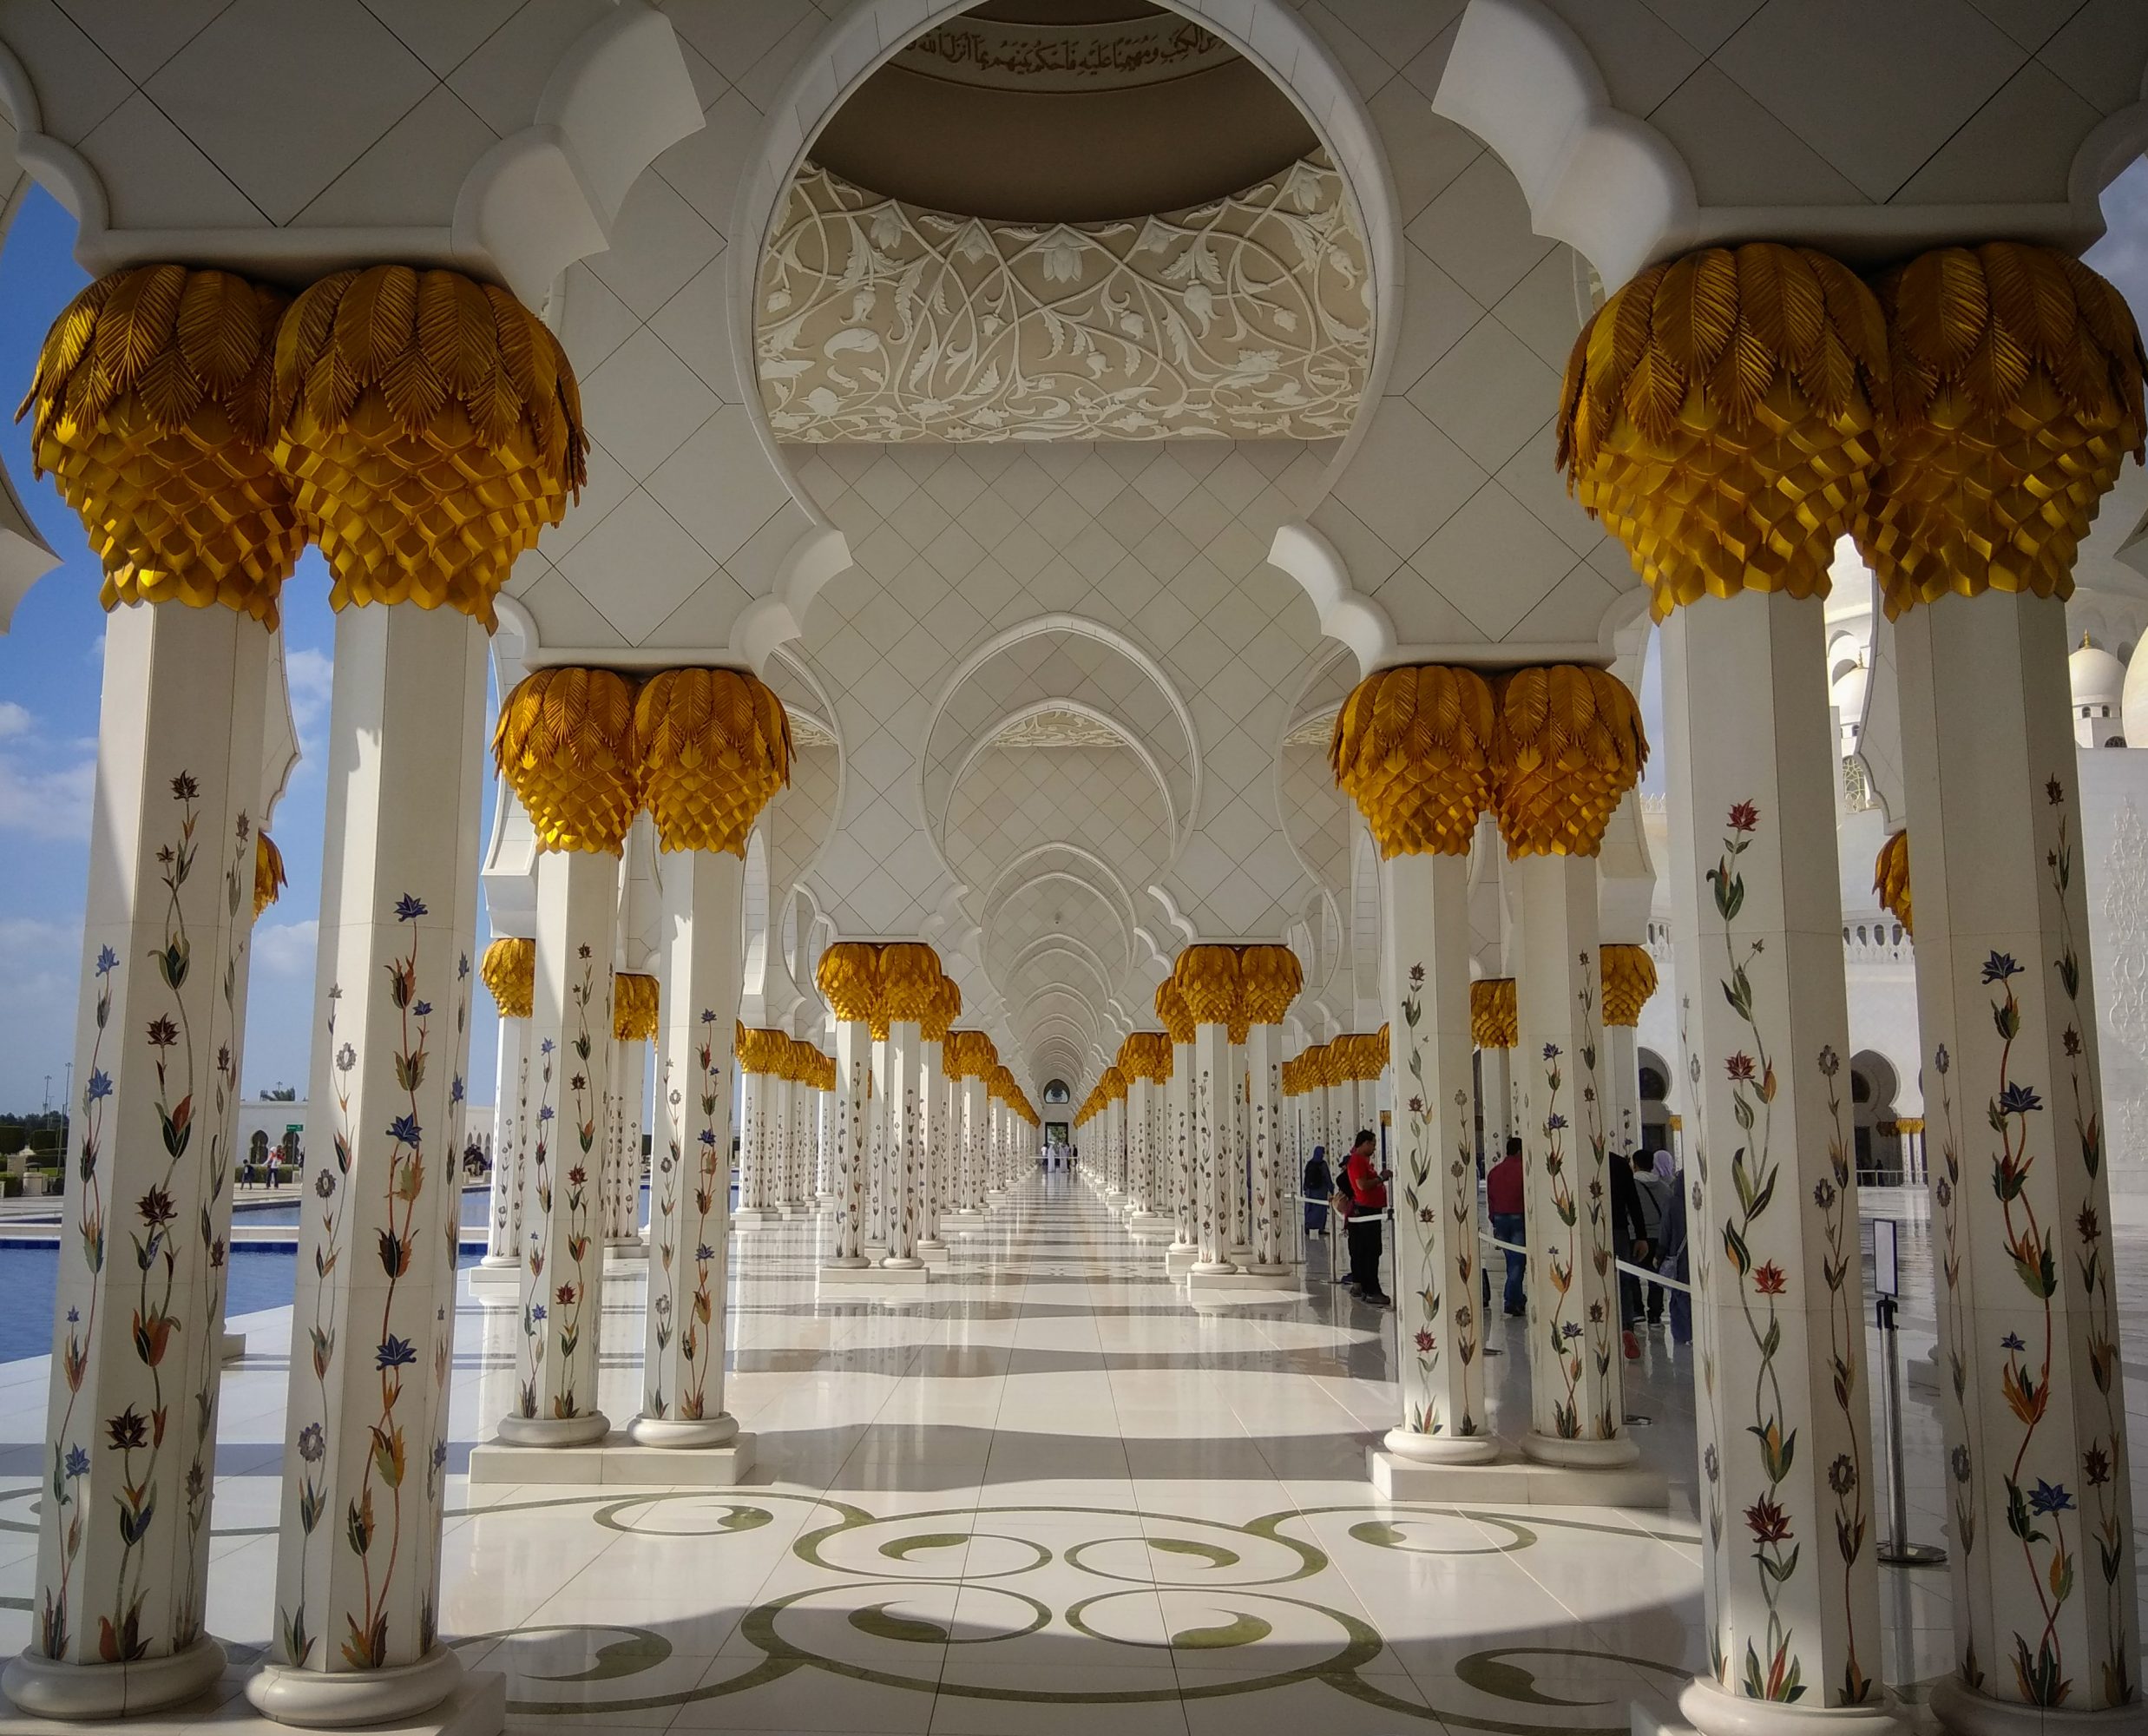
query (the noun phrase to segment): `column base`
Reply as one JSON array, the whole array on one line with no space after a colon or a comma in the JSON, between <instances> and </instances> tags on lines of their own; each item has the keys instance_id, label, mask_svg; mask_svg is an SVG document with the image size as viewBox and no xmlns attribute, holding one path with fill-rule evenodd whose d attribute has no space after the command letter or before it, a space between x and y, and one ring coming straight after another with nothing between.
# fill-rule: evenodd
<instances>
[{"instance_id":1,"label":"column base","mask_svg":"<svg viewBox=\"0 0 2148 1736\"><path fill-rule=\"evenodd\" d=\"M1173 1246L1166 1250L1165 1265L1167 1276L1176 1278L1187 1275L1197 1262L1198 1250Z\"/></svg>"},{"instance_id":2,"label":"column base","mask_svg":"<svg viewBox=\"0 0 2148 1736\"><path fill-rule=\"evenodd\" d=\"M1172 1219L1152 1212L1136 1212L1128 1217L1126 1228L1137 1236L1168 1233L1175 1234L1175 1225Z\"/></svg>"},{"instance_id":3,"label":"column base","mask_svg":"<svg viewBox=\"0 0 2148 1736\"><path fill-rule=\"evenodd\" d=\"M569 1448L535 1450L497 1439L474 1446L470 1452L468 1476L471 1483L728 1488L742 1483L752 1469L752 1436L736 1430L735 1419L726 1418L734 1431L726 1444L683 1447L644 1443L627 1432L613 1433L593 1443Z\"/></svg>"},{"instance_id":4,"label":"column base","mask_svg":"<svg viewBox=\"0 0 2148 1736\"><path fill-rule=\"evenodd\" d=\"M965 1209L943 1213L941 1226L943 1232L968 1233L983 1230L989 1220L982 1211Z\"/></svg>"},{"instance_id":5,"label":"column base","mask_svg":"<svg viewBox=\"0 0 2148 1736\"><path fill-rule=\"evenodd\" d=\"M1669 1505L1668 1480L1661 1472L1645 1467L1586 1470L1533 1463L1504 1456L1478 1463L1430 1463L1403 1457L1376 1446L1368 1449L1368 1475L1375 1493L1384 1500L1409 1503L1486 1502L1522 1506L1587 1506L1665 1510ZM1506 1454L1506 1443L1494 1440L1494 1451Z\"/></svg>"},{"instance_id":6,"label":"column base","mask_svg":"<svg viewBox=\"0 0 2148 1736\"><path fill-rule=\"evenodd\" d=\"M201 1696L224 1672L227 1659L220 1643L205 1635L178 1653L128 1664L81 1664L51 1660L26 1651L11 1660L0 1674L0 1691L15 1710L33 1719L102 1722L175 1705Z\"/></svg>"},{"instance_id":7,"label":"column base","mask_svg":"<svg viewBox=\"0 0 2148 1736\"><path fill-rule=\"evenodd\" d=\"M822 1285L856 1286L859 1286L923 1285L929 1280L929 1270L921 1265L906 1267L868 1265L857 1267L826 1266L819 1269L818 1277Z\"/></svg>"},{"instance_id":8,"label":"column base","mask_svg":"<svg viewBox=\"0 0 2148 1736\"><path fill-rule=\"evenodd\" d=\"M473 1298L490 1304L496 1300L502 1305L518 1302L522 1272L519 1263L496 1266L483 1262L467 1269L466 1273Z\"/></svg>"},{"instance_id":9,"label":"column base","mask_svg":"<svg viewBox=\"0 0 2148 1736\"><path fill-rule=\"evenodd\" d=\"M727 1446L735 1441L739 1431L736 1417L726 1411L714 1417L690 1420L639 1416L630 1421L625 1434L635 1446L671 1450L694 1450Z\"/></svg>"},{"instance_id":10,"label":"column base","mask_svg":"<svg viewBox=\"0 0 2148 1736\"><path fill-rule=\"evenodd\" d=\"M243 1333L224 1331L220 1335L220 1359L227 1363L243 1358L246 1351L246 1336Z\"/></svg>"},{"instance_id":11,"label":"column base","mask_svg":"<svg viewBox=\"0 0 2148 1736\"><path fill-rule=\"evenodd\" d=\"M909 1256L897 1257L891 1256L884 1258L881 1263L882 1271L899 1272L920 1270L925 1266L925 1261L919 1256L913 1254Z\"/></svg>"},{"instance_id":12,"label":"column base","mask_svg":"<svg viewBox=\"0 0 2148 1736\"><path fill-rule=\"evenodd\" d=\"M1229 1259L1196 1259L1187 1267L1189 1274L1194 1276L1209 1276L1225 1274L1235 1274L1239 1268Z\"/></svg>"},{"instance_id":13,"label":"column base","mask_svg":"<svg viewBox=\"0 0 2148 1736\"><path fill-rule=\"evenodd\" d=\"M555 1450L581 1447L604 1440L610 1430L609 1420L600 1411L568 1418L507 1417L497 1424L497 1439L503 1443L520 1448ZM544 1480L532 1476L529 1481Z\"/></svg>"},{"instance_id":14,"label":"column base","mask_svg":"<svg viewBox=\"0 0 2148 1736\"><path fill-rule=\"evenodd\" d=\"M1240 1292L1264 1295L1297 1288L1288 1271L1261 1272L1245 1269L1225 1268L1223 1272L1204 1272L1198 1265L1186 1275L1190 1289L1203 1292Z\"/></svg>"},{"instance_id":15,"label":"column base","mask_svg":"<svg viewBox=\"0 0 2148 1736\"><path fill-rule=\"evenodd\" d=\"M464 1685L465 1671L457 1654L437 1643L422 1658L411 1665L368 1671L319 1671L269 1664L246 1682L245 1696L256 1711L278 1723L305 1728L335 1729L404 1723L442 1706ZM494 1674L495 1700L500 1720L489 1727L496 1732L503 1725L504 1678ZM484 1727L480 1722L460 1726L472 1731Z\"/></svg>"},{"instance_id":16,"label":"column base","mask_svg":"<svg viewBox=\"0 0 2148 1736\"><path fill-rule=\"evenodd\" d=\"M1534 1430L1521 1438L1521 1450L1531 1461L1546 1465L1570 1469L1599 1470L1616 1469L1637 1463L1639 1455L1638 1443L1624 1435L1610 1440L1582 1440L1544 1436Z\"/></svg>"},{"instance_id":17,"label":"column base","mask_svg":"<svg viewBox=\"0 0 2148 1736\"><path fill-rule=\"evenodd\" d=\"M735 1226L752 1227L778 1223L783 1220L780 1209L764 1207L740 1207L731 1213L729 1222Z\"/></svg>"},{"instance_id":18,"label":"column base","mask_svg":"<svg viewBox=\"0 0 2148 1736\"><path fill-rule=\"evenodd\" d=\"M1645 1717L1652 1730L1671 1731L1684 1727L1705 1736L1904 1736L1914 1726L1891 1695L1883 1693L1879 1703L1866 1706L1819 1707L1754 1700L1734 1695L1710 1679L1696 1678L1680 1692L1678 1702L1682 1727L1636 1705L1632 1715L1632 1728L1639 1733ZM2020 1706L2024 1718L2006 1726L2013 1731L2046 1728L2041 1709ZM2058 1713L2059 1718L2098 1718L2104 1714ZM2140 1714L2138 1706L2118 1709L2137 1721Z\"/></svg>"},{"instance_id":19,"label":"column base","mask_svg":"<svg viewBox=\"0 0 2148 1736\"><path fill-rule=\"evenodd\" d=\"M1971 1689L1957 1678L1949 1677L1934 1684L1928 1693L1928 1708L1941 1727L1952 1736L2117 1736L2119 1732L2137 1733L2144 1726L2144 1708L2140 1703L2096 1710L2040 1707L2019 1702L2001 1700ZM1874 1736L1883 1736L1875 1726Z\"/></svg>"},{"instance_id":20,"label":"column base","mask_svg":"<svg viewBox=\"0 0 2148 1736\"><path fill-rule=\"evenodd\" d=\"M880 1266L886 1259L889 1251L888 1244L868 1242L863 1245L863 1254L868 1264L874 1266Z\"/></svg>"},{"instance_id":21,"label":"column base","mask_svg":"<svg viewBox=\"0 0 2148 1736\"><path fill-rule=\"evenodd\" d=\"M496 1254L488 1253L471 1270L473 1276L479 1271L492 1272L504 1270L509 1272L520 1272L520 1258L514 1254Z\"/></svg>"},{"instance_id":22,"label":"column base","mask_svg":"<svg viewBox=\"0 0 2148 1736\"><path fill-rule=\"evenodd\" d=\"M1414 1463L1431 1465L1480 1464L1494 1462L1501 1457L1501 1443L1496 1437L1422 1433L1398 1428L1389 1430L1383 1442L1385 1452Z\"/></svg>"},{"instance_id":23,"label":"column base","mask_svg":"<svg viewBox=\"0 0 2148 1736\"><path fill-rule=\"evenodd\" d=\"M645 1261L648 1256L648 1246L637 1238L630 1240L609 1240L605 1245L605 1253L608 1263L614 1261Z\"/></svg>"}]
</instances>

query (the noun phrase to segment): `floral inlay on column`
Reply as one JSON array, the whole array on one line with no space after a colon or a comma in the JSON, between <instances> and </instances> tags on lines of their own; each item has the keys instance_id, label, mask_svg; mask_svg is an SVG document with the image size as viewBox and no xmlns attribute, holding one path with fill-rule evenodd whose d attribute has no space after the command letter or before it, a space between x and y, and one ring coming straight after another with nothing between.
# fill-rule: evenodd
<instances>
[{"instance_id":1,"label":"floral inlay on column","mask_svg":"<svg viewBox=\"0 0 2148 1736\"><path fill-rule=\"evenodd\" d=\"M1843 1143L1835 1079L1848 1023L1839 958L1805 944L1840 925L1839 873L1833 850L1840 776L1826 723L1823 610L1834 552L1871 489L1881 455L1889 345L1877 303L1855 273L1814 249L1759 242L1695 253L1641 271L1607 300L1575 343L1562 389L1558 461L1583 505L1626 544L1663 629L1684 1067L1692 1099L1687 1141L1706 1548L1704 1571L1712 1669L1680 1695L1680 1713L1707 1736L1780 1726L1855 1707L1878 1723L1878 1601L1863 1470L1869 1453L1854 1180Z\"/></svg>"},{"instance_id":2,"label":"floral inlay on column","mask_svg":"<svg viewBox=\"0 0 2148 1736\"><path fill-rule=\"evenodd\" d=\"M1954 1522L1956 1673L1930 1696L1941 1721L1960 1730L2035 1707L2046 1723L2138 1706L2137 1608L2123 1370L2117 1356L2097 1026L2070 797L2076 754L2064 657L2076 552L2126 459L2144 457L2143 345L2125 297L2079 260L2052 248L1997 241L1928 252L1875 282L1893 349L1890 450L1854 530L1897 629L1909 817L1917 843L1877 867L1915 895L1919 1012L1942 1139L1932 1182L1942 1282L1939 1326L1947 1378L1948 1488Z\"/></svg>"},{"instance_id":3,"label":"floral inlay on column","mask_svg":"<svg viewBox=\"0 0 2148 1736\"><path fill-rule=\"evenodd\" d=\"M725 1255L728 1233L732 1071L743 968L740 936L745 856L752 828L769 801L789 781L792 749L788 717L772 690L744 671L700 668L661 671L644 684L634 701L640 781L663 856L665 948L658 1003L667 1154L654 1181L648 1309L644 1345L644 1405L627 1431L639 1444L683 1450L726 1446L737 1438L737 1424L723 1407Z\"/></svg>"},{"instance_id":4,"label":"floral inlay on column","mask_svg":"<svg viewBox=\"0 0 2148 1736\"><path fill-rule=\"evenodd\" d=\"M76 1023L68 1185L56 1284L48 1419L49 1474L41 1506L31 1641L6 1673L5 1693L18 1713L102 1720L190 1699L223 1669L222 1649L203 1633L235 1119L258 839L261 713L279 592L307 536L271 452L273 332L286 298L224 273L149 263L107 274L77 294L48 332L21 414L30 416L33 467L78 514L103 572L100 600L107 612L81 1012Z\"/></svg>"}]
</instances>

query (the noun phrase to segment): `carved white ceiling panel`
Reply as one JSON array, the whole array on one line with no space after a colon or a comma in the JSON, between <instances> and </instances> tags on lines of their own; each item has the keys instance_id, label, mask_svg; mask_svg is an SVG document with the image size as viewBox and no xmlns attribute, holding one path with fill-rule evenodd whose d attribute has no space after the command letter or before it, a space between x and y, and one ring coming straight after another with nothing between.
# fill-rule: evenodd
<instances>
[{"instance_id":1,"label":"carved white ceiling panel","mask_svg":"<svg viewBox=\"0 0 2148 1736\"><path fill-rule=\"evenodd\" d=\"M754 350L763 401L778 437L803 442L1326 437L1346 434L1357 414L1372 354L1373 310L1365 252L1340 174L1318 154L1230 197L1186 210L1106 223L1028 225L922 210L851 185L809 161L796 178L762 260Z\"/></svg>"}]
</instances>

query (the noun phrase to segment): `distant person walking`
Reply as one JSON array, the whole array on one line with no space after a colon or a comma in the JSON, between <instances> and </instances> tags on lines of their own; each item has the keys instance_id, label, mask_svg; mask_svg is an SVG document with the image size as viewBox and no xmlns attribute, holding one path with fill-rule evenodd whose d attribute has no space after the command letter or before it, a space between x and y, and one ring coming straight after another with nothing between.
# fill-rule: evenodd
<instances>
[{"instance_id":1,"label":"distant person walking","mask_svg":"<svg viewBox=\"0 0 2148 1736\"><path fill-rule=\"evenodd\" d=\"M1368 1128L1358 1132L1345 1167L1343 1190L1349 1199L1350 1213L1347 1232L1350 1259L1352 1292L1373 1307L1391 1305L1379 1279L1383 1236L1383 1218L1388 1204L1387 1172L1376 1167L1376 1140Z\"/></svg>"},{"instance_id":2,"label":"distant person walking","mask_svg":"<svg viewBox=\"0 0 2148 1736\"><path fill-rule=\"evenodd\" d=\"M1302 1193L1304 1196L1304 1229L1306 1236L1325 1239L1330 1215L1330 1201L1336 1187L1326 1158L1324 1146L1316 1145L1302 1174Z\"/></svg>"},{"instance_id":3,"label":"distant person walking","mask_svg":"<svg viewBox=\"0 0 2148 1736\"><path fill-rule=\"evenodd\" d=\"M1488 1172L1486 1183L1487 1206L1494 1238L1502 1242L1522 1245L1525 1240L1524 1187L1522 1141L1517 1135L1508 1138L1503 1156ZM1505 1252L1506 1272L1503 1301L1504 1313L1509 1317L1522 1316L1527 1311L1523 1287L1527 1257L1510 1249Z\"/></svg>"}]
</instances>

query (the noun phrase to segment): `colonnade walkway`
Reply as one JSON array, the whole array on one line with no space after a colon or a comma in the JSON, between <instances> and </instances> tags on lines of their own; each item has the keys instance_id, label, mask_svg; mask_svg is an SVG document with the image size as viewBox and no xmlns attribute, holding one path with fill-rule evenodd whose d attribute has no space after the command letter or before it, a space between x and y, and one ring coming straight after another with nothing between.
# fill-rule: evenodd
<instances>
[{"instance_id":1,"label":"colonnade walkway","mask_svg":"<svg viewBox=\"0 0 2148 1736\"><path fill-rule=\"evenodd\" d=\"M1393 1314L1359 1306L1327 1282L1325 1245L1312 1242L1302 1292L1195 1305L1078 1179L1036 1175L1023 1182L929 1286L898 1296L816 1287L824 1217L733 1232L726 1404L756 1440L749 1483L726 1491L466 1484L467 1450L510 1406L516 1311L464 1302L457 1331L441 1629L468 1661L507 1672L510 1728L876 1732L1346 1733L1425 1729L1613 1733L1638 1699L1665 1713L1703 1657L1689 1352L1652 1333L1626 1388L1645 1454L1672 1479L1670 1511L1383 1505L1367 1486L1364 1452L1395 1416ZM208 1626L231 1647L230 1693L269 1642L290 1315L288 1309L243 1318L250 1352L225 1376ZM0 1367L0 1647L30 1638L45 1363ZM1948 1667L1945 1574L1887 1575L1889 1682L1910 1687ZM637 1408L644 1277L625 1260L605 1283L602 1407L616 1420ZM1493 1309L1492 1415L1527 1421L1526 1346ZM1937 1535L1939 1434L1927 1399L1911 1415L1910 1458L1921 1535Z\"/></svg>"}]
</instances>

